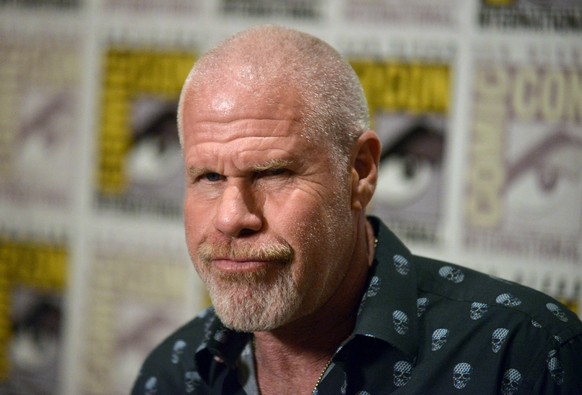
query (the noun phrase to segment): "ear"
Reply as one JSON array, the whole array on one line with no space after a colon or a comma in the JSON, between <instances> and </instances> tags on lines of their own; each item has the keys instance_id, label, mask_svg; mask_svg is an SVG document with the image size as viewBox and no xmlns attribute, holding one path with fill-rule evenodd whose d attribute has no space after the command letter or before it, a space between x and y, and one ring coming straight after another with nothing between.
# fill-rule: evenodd
<instances>
[{"instance_id":1,"label":"ear","mask_svg":"<svg viewBox=\"0 0 582 395\"><path fill-rule=\"evenodd\" d=\"M352 186L352 209L359 211L363 211L372 198L376 186L378 175L379 160L381 151L381 143L376 133L372 130L368 130L359 137L353 149L351 166Z\"/></svg>"}]
</instances>

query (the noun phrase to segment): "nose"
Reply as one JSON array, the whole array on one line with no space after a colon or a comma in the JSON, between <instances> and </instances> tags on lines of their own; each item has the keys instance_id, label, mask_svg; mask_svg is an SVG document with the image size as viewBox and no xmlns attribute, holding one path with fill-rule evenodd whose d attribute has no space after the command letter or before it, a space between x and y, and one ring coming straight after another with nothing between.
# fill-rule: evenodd
<instances>
[{"instance_id":1,"label":"nose","mask_svg":"<svg viewBox=\"0 0 582 395\"><path fill-rule=\"evenodd\" d=\"M228 237L242 237L254 234L262 228L263 224L260 207L258 207L256 197L248 186L238 184L236 185L230 185L225 188L220 199L214 221L216 229Z\"/></svg>"}]
</instances>

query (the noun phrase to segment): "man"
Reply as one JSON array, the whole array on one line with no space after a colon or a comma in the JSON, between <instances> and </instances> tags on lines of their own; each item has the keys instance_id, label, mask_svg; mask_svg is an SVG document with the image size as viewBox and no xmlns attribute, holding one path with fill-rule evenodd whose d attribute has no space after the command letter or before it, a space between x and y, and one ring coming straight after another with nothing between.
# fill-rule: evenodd
<instances>
[{"instance_id":1,"label":"man","mask_svg":"<svg viewBox=\"0 0 582 395\"><path fill-rule=\"evenodd\" d=\"M365 209L374 192L381 149L377 135L370 128L363 91L353 71L330 46L309 35L281 27L267 26L243 31L201 58L188 76L179 102L178 121L186 172L185 221L187 245L196 270L206 284L214 305L164 341L147 359L134 386L133 394L386 394L394 392L410 394L447 394L459 391L475 394L582 393L582 325L576 316L550 298L532 290L456 266L412 255L378 219L365 217Z\"/></svg>"}]
</instances>

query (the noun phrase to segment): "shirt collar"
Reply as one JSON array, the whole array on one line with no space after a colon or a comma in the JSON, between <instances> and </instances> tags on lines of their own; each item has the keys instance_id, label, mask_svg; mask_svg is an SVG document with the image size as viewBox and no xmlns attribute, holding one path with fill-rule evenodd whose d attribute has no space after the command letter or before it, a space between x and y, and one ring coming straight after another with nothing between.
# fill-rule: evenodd
<instances>
[{"instance_id":1,"label":"shirt collar","mask_svg":"<svg viewBox=\"0 0 582 395\"><path fill-rule=\"evenodd\" d=\"M400 240L376 217L367 217L374 229L378 242L375 253L373 265L369 278L368 287L362 298L360 306L354 334L377 338L385 341L413 357L418 353L417 285L417 274L412 255Z\"/></svg>"},{"instance_id":2,"label":"shirt collar","mask_svg":"<svg viewBox=\"0 0 582 395\"><path fill-rule=\"evenodd\" d=\"M237 332L229 329L220 321L213 308L210 308L203 318L205 331L204 335L204 339L199 345L195 354L195 363L200 376L207 382L211 382L217 371L212 367L223 366L233 369L236 365L237 360L245 346L252 337L250 333Z\"/></svg>"}]
</instances>

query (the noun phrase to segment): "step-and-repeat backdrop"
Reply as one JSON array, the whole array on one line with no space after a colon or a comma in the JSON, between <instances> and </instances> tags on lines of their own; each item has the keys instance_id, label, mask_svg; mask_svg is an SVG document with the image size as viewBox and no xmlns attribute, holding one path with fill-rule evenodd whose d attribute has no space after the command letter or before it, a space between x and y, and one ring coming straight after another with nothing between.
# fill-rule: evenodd
<instances>
[{"instance_id":1,"label":"step-and-repeat backdrop","mask_svg":"<svg viewBox=\"0 0 582 395\"><path fill-rule=\"evenodd\" d=\"M210 303L188 260L182 229L182 167L176 131L176 103L183 80L198 56L229 35L253 24L278 23L310 32L328 41L350 60L365 89L374 125L383 142L379 186L369 211L383 218L414 252L448 260L537 288L558 298L580 314L582 275L582 3L577 0L145 0L0 0L0 395L126 395L145 355L161 339Z\"/></svg>"}]
</instances>

